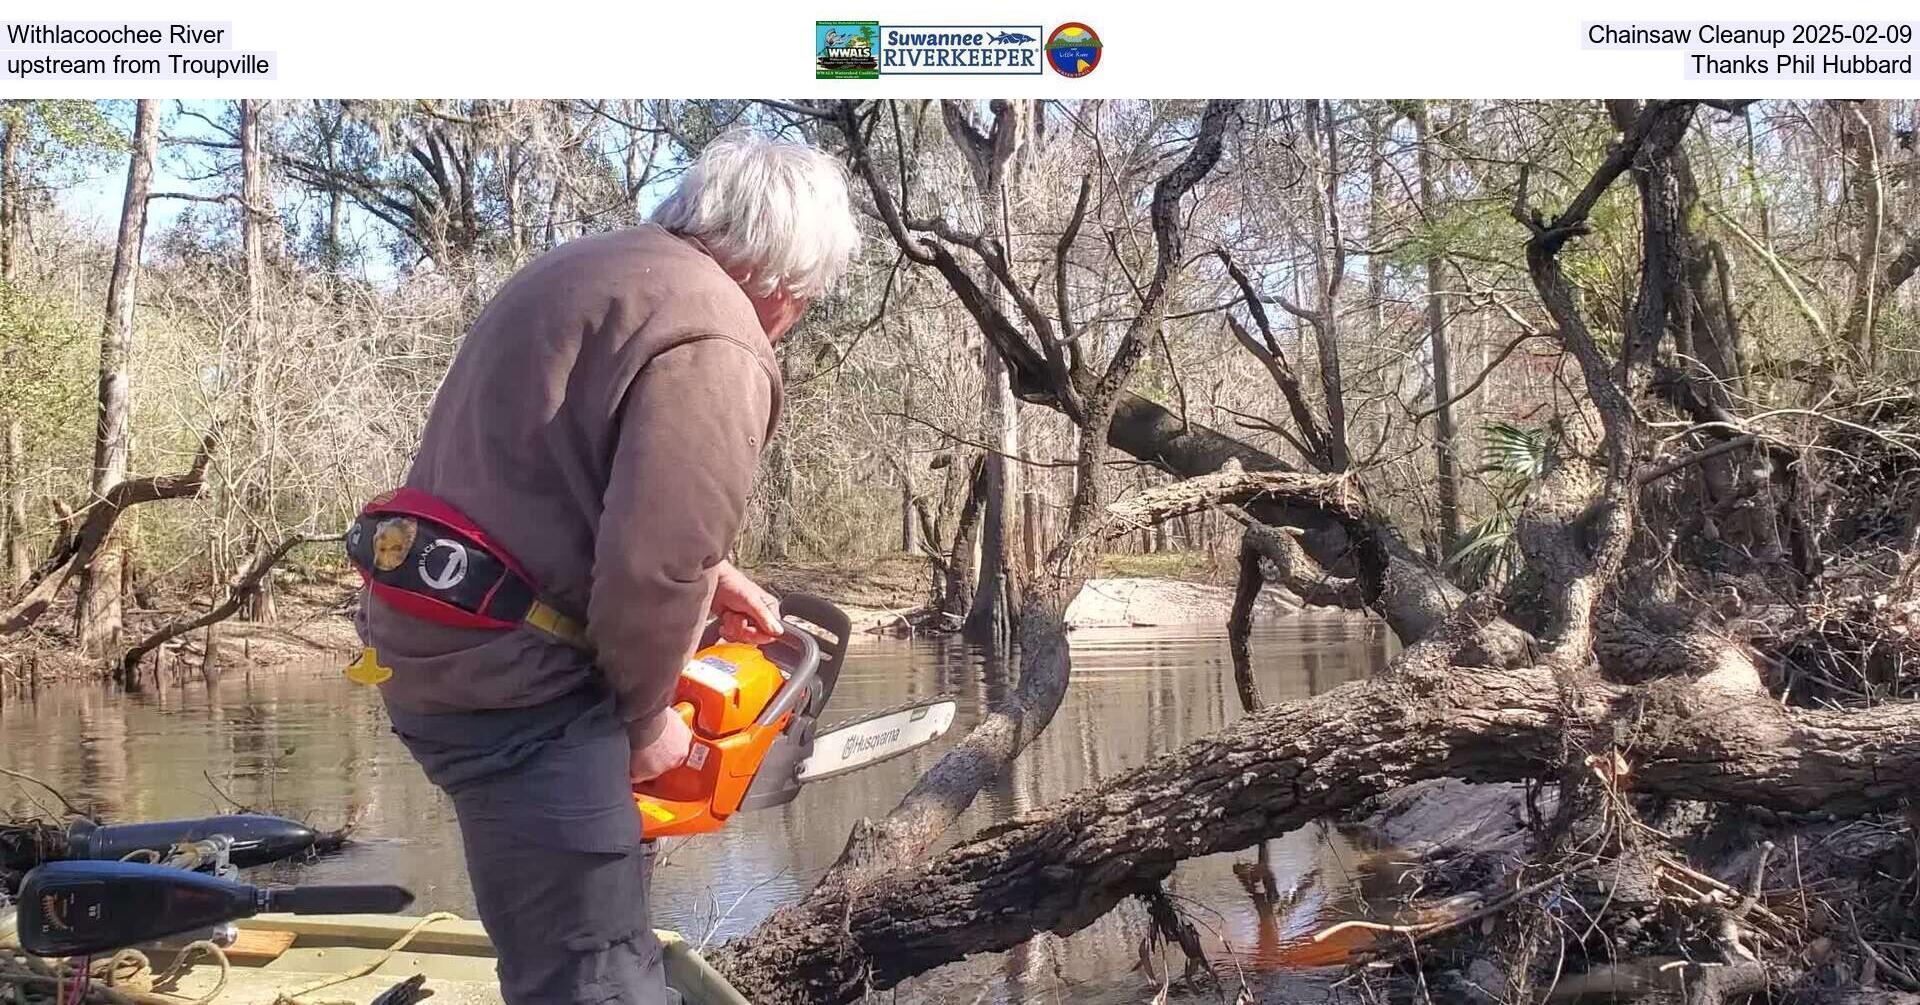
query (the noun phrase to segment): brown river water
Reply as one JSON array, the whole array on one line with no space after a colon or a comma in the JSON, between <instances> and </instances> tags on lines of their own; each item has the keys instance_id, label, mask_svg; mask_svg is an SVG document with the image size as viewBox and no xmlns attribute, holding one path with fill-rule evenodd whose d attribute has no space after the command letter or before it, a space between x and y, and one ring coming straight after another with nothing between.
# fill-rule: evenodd
<instances>
[{"instance_id":1,"label":"brown river water","mask_svg":"<svg viewBox=\"0 0 1920 1005\"><path fill-rule=\"evenodd\" d=\"M376 692L350 683L328 662L133 695L100 688L56 688L0 707L0 763L47 780L76 802L115 822L225 813L237 802L331 828L357 807L362 814L355 842L343 852L278 875L304 882L396 882L417 893L416 910L473 911L451 807L425 780L389 730ZM1013 685L1007 668L952 640L871 639L853 648L826 717L830 722L922 697L957 695L960 718L946 740L909 756L812 785L789 806L737 816L720 832L665 844L655 882L655 925L676 929L696 942L741 936L773 909L801 897L839 852L856 818L883 815L939 753ZM1219 729L1241 715L1223 634L1212 625L1175 628L1090 629L1073 634L1073 679L1057 718L1003 781L985 791L956 828L957 837L1141 764L1152 755ZM1232 866L1253 861L1252 850L1184 862L1167 885L1205 934L1223 971L1243 970L1259 1001L1317 1000L1325 994L1324 979L1301 966L1303 937L1328 923L1365 912L1367 880L1378 880L1376 860L1339 831L1316 825L1269 844L1283 907L1257 912ZM1145 911L1129 903L1073 937L1044 936L1008 953L984 954L917 979L898 992L902 1002L1142 1002L1159 988L1138 966ZM1269 701L1309 696L1380 670L1392 644L1382 625L1341 615L1310 614L1258 626L1252 639L1260 688ZM24 788L0 781L0 818L43 814ZM1172 1001L1221 1001L1212 992L1175 992Z\"/></svg>"}]
</instances>

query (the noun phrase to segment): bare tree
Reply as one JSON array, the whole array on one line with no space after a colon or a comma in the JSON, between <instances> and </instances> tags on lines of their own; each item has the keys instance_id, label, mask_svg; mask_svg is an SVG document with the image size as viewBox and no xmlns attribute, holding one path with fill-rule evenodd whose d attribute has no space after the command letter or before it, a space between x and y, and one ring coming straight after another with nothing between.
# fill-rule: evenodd
<instances>
[{"instance_id":1,"label":"bare tree","mask_svg":"<svg viewBox=\"0 0 1920 1005\"><path fill-rule=\"evenodd\" d=\"M266 545L266 533L260 525L270 521L274 495L274 456L271 421L267 417L267 382L264 375L268 366L266 301L267 263L264 233L274 214L260 134L263 101L242 99L239 104L242 181L239 212L243 237L245 304L242 355L243 407L252 452L263 459L256 474L248 479L242 508L253 525L249 550L258 555ZM272 576L264 570L253 588L241 595L247 619L267 623L276 619Z\"/></svg>"},{"instance_id":2,"label":"bare tree","mask_svg":"<svg viewBox=\"0 0 1920 1005\"><path fill-rule=\"evenodd\" d=\"M24 421L13 402L8 402L5 415L4 470L0 472L5 481L4 513L0 515L0 534L6 541L5 572L11 583L23 583L31 572L27 538ZM0 126L0 283L10 294L16 279L16 240L22 179L19 156L20 134L24 127L9 117ZM15 360L8 358L0 361L8 373L15 373Z\"/></svg>"},{"instance_id":3,"label":"bare tree","mask_svg":"<svg viewBox=\"0 0 1920 1005\"><path fill-rule=\"evenodd\" d=\"M1444 287L1445 261L1437 243L1431 246L1425 264L1428 289L1426 310L1435 423L1434 451L1441 551L1450 554L1457 544L1460 532L1459 481L1454 465L1455 433L1454 429L1451 351L1446 327L1448 308ZM1430 103L1421 101L1412 103L1411 115L1416 131L1419 194L1421 211L1431 223L1436 223L1440 208Z\"/></svg>"},{"instance_id":4,"label":"bare tree","mask_svg":"<svg viewBox=\"0 0 1920 1005\"><path fill-rule=\"evenodd\" d=\"M135 123L124 200L107 296L106 315L100 346L98 413L91 482L93 507L105 502L113 488L128 476L132 433L130 373L133 352L136 293L146 222L146 211L158 136L156 101L144 99L136 102ZM76 608L76 634L89 654L104 658L118 650L121 635L124 546L118 538L108 537L82 572L79 601Z\"/></svg>"}]
</instances>

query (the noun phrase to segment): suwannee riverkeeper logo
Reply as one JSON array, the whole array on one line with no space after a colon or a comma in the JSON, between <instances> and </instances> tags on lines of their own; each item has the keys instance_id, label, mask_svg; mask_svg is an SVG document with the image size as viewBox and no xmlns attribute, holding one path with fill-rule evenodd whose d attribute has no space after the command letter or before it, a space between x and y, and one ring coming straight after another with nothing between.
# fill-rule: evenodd
<instances>
[{"instance_id":1,"label":"suwannee riverkeeper logo","mask_svg":"<svg viewBox=\"0 0 1920 1005\"><path fill-rule=\"evenodd\" d=\"M898 75L1044 75L1047 58L1042 42L1046 30L1039 24L973 24L961 25L885 24L863 21L816 21L816 78L821 79L867 79ZM1089 32L1067 36L1069 42L1099 41ZM1097 48L1082 52L1089 61L1098 61Z\"/></svg>"}]
</instances>

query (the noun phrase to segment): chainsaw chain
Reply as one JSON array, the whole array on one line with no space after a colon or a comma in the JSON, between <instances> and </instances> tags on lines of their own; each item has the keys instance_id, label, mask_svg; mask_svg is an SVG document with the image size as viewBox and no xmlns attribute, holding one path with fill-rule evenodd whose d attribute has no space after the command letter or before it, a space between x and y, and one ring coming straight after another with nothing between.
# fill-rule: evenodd
<instances>
[{"instance_id":1,"label":"chainsaw chain","mask_svg":"<svg viewBox=\"0 0 1920 1005\"><path fill-rule=\"evenodd\" d=\"M907 700L890 707L874 711L849 719L845 719L828 726L816 726L814 734L816 738L840 729L918 707L932 705L944 701L953 701L958 703L958 696L953 694L941 694Z\"/></svg>"}]
</instances>

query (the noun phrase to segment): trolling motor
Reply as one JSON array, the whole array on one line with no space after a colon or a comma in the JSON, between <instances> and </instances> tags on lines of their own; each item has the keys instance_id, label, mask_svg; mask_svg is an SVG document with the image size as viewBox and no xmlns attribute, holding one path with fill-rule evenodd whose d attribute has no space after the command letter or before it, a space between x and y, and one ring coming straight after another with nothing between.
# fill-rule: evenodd
<instances>
[{"instance_id":1,"label":"trolling motor","mask_svg":"<svg viewBox=\"0 0 1920 1005\"><path fill-rule=\"evenodd\" d=\"M66 861L43 864L26 874L18 898L18 939L23 950L41 957L85 956L209 928L265 912L308 914L395 913L405 910L414 899L410 890L390 885L260 887L162 866L106 861Z\"/></svg>"},{"instance_id":2,"label":"trolling motor","mask_svg":"<svg viewBox=\"0 0 1920 1005\"><path fill-rule=\"evenodd\" d=\"M16 826L0 825L0 897L14 893L27 871L44 862L71 859L144 860L177 868L211 872L231 879L239 869L272 863L318 849L328 840L305 825L282 817L248 813L189 819L103 825L80 817L63 826L34 823Z\"/></svg>"},{"instance_id":3,"label":"trolling motor","mask_svg":"<svg viewBox=\"0 0 1920 1005\"><path fill-rule=\"evenodd\" d=\"M100 825L87 820L77 820L67 829L67 858L119 860L144 851L162 857L178 846L202 842L219 835L232 839L226 855L234 867L246 868L290 858L313 847L318 837L311 828L290 819L258 814L235 814L195 819L123 824Z\"/></svg>"}]
</instances>

